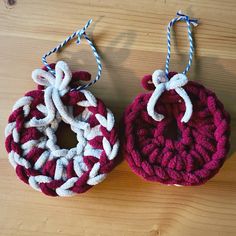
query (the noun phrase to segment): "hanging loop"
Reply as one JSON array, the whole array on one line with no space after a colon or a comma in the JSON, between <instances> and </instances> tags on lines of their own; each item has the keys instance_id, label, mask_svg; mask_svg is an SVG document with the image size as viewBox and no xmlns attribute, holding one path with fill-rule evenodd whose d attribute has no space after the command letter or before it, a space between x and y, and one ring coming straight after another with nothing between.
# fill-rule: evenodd
<instances>
[{"instance_id":1,"label":"hanging loop","mask_svg":"<svg viewBox=\"0 0 236 236\"><path fill-rule=\"evenodd\" d=\"M188 63L185 69L182 73L185 74L188 72L191 66L193 57L194 49L193 41L192 36L192 32L191 25L196 26L198 25L198 20L196 19L192 19L187 15L183 14L180 10L178 13L177 11L177 16L170 21L167 28L167 54L166 61L165 72L166 78L168 78L169 68L170 59L171 49L171 29L175 23L179 21L183 21L186 22L188 30L188 37L190 46L189 51L189 58Z\"/></svg>"},{"instance_id":2,"label":"hanging loop","mask_svg":"<svg viewBox=\"0 0 236 236\"><path fill-rule=\"evenodd\" d=\"M43 63L48 70L51 74L55 75L55 70L53 70L47 62L46 58L52 54L59 51L62 48L70 41L77 37L77 39L76 43L79 44L80 44L82 36L84 37L90 46L93 52L94 56L96 60L97 66L97 73L96 78L92 81L85 85L80 86L76 88L70 89L73 90L81 90L86 88L92 85L98 81L100 79L102 70L102 66L100 57L93 43L86 34L86 30L92 22L92 19L90 19L83 28L79 30L74 32L62 42L57 46L49 51L43 55L42 60Z\"/></svg>"},{"instance_id":3,"label":"hanging loop","mask_svg":"<svg viewBox=\"0 0 236 236\"><path fill-rule=\"evenodd\" d=\"M181 120L181 122L187 123L191 117L193 110L191 101L188 95L183 87L187 84L188 80L186 74L189 70L192 63L193 52L194 50L192 37L191 24L196 27L197 23L197 19L190 19L189 16L185 15L180 12L177 12L177 17L171 20L167 28L167 45L168 51L167 55L166 60L165 72L161 70L157 70L153 73L152 78L153 85L156 87L150 98L147 105L147 112L153 119L157 121L161 121L164 117L164 115L160 114L155 111L155 107L161 95L166 91L174 90L183 100L185 104L185 112ZM186 21L188 28L188 36L190 45L189 54L189 59L188 64L183 72L175 74L172 78L168 79L169 71L169 66L171 49L171 45L170 34L171 28L177 21Z\"/></svg>"}]
</instances>

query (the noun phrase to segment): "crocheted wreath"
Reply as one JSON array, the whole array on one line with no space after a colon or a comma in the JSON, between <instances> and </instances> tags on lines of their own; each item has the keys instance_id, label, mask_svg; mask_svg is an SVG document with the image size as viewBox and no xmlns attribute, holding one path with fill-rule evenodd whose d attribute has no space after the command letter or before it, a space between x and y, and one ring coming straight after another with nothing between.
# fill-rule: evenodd
<instances>
[{"instance_id":1,"label":"crocheted wreath","mask_svg":"<svg viewBox=\"0 0 236 236\"><path fill-rule=\"evenodd\" d=\"M89 91L85 90L78 91L75 88L78 78L82 80L90 80L90 74L86 72L76 72L72 75L69 68L65 62L61 61L55 65L55 77L44 69L38 69L32 72L33 80L39 84L38 89L29 92L15 103L5 131L6 139L5 145L9 156L9 161L15 169L16 173L20 179L35 189L52 196L66 196L87 191L88 189L104 180L108 172L112 170L115 164L115 160L118 150L119 144L114 126L114 117L110 110L106 108L103 102L92 95ZM76 133L78 142L75 148L68 149L62 149L57 144L57 138L55 134L61 121L70 125L72 131Z\"/></svg>"},{"instance_id":2,"label":"crocheted wreath","mask_svg":"<svg viewBox=\"0 0 236 236\"><path fill-rule=\"evenodd\" d=\"M141 94L134 99L133 103L128 106L124 114L125 136L126 139L124 145L126 153L126 158L133 171L147 180L160 182L164 184L187 185L199 185L204 183L216 174L224 162L229 149L230 119L222 104L217 98L215 94L198 83L190 81L186 81L182 84L180 80L185 79L183 74L169 73L168 77L171 78L168 82L161 80L160 73L164 79L165 75L162 71L157 71L152 75L144 76L142 83L145 89L152 90L156 89L152 94ZM188 98L193 104L189 103ZM158 95L156 91L158 87Z\"/></svg>"}]
</instances>

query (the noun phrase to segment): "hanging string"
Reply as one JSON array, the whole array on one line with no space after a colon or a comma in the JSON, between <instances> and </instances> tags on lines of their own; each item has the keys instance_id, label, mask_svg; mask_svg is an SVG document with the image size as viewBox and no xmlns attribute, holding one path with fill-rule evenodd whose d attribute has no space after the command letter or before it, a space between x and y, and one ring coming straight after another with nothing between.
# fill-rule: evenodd
<instances>
[{"instance_id":1,"label":"hanging string","mask_svg":"<svg viewBox=\"0 0 236 236\"><path fill-rule=\"evenodd\" d=\"M98 81L100 79L102 70L102 66L100 57L93 43L88 37L85 32L86 30L92 22L92 19L90 19L82 29L74 32L62 42L57 46L49 51L43 55L42 60L43 63L48 70L51 74L55 75L55 70L53 70L47 62L46 58L52 54L59 51L62 48L70 41L77 37L77 39L76 43L79 44L81 44L80 43L82 36L84 37L90 46L93 52L94 56L96 60L97 66L97 73L96 78L92 81L85 85L79 86L79 87L72 90L81 90L86 88L92 85Z\"/></svg>"},{"instance_id":2,"label":"hanging string","mask_svg":"<svg viewBox=\"0 0 236 236\"><path fill-rule=\"evenodd\" d=\"M194 49L192 35L191 25L196 26L198 25L198 20L196 19L192 19L187 15L183 14L180 10L178 13L177 11L177 16L170 21L167 28L167 53L165 70L165 74L167 79L168 79L169 68L171 49L171 29L175 23L179 21L183 21L186 22L188 31L188 37L190 46L189 53L189 58L188 63L185 69L182 73L185 74L188 72L191 66L193 57Z\"/></svg>"},{"instance_id":3,"label":"hanging string","mask_svg":"<svg viewBox=\"0 0 236 236\"><path fill-rule=\"evenodd\" d=\"M160 97L165 91L174 90L183 100L185 104L185 112L181 120L181 122L187 123L191 117L193 112L192 105L190 98L184 88L183 88L188 82L186 75L190 68L191 67L194 49L192 37L191 24L196 27L197 23L197 20L188 18L190 17L179 12L178 12L176 17L169 22L167 29L167 43L168 51L167 55L166 62L165 72L161 70L156 70L152 75L152 81L155 87L155 89L150 98L147 105L147 112L153 119L157 121L161 121L164 117L164 115L157 113L155 109L157 102ZM168 77L169 71L169 66L171 49L171 45L170 34L171 28L177 21L184 21L187 23L188 31L188 36L190 45L189 54L189 59L188 64L185 69L182 73L178 73L169 79Z\"/></svg>"}]
</instances>

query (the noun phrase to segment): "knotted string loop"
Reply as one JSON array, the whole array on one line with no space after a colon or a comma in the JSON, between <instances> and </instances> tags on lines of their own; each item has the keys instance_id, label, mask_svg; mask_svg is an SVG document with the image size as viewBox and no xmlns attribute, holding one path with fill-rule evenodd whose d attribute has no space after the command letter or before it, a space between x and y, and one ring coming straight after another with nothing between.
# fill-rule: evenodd
<instances>
[{"instance_id":1,"label":"knotted string loop","mask_svg":"<svg viewBox=\"0 0 236 236\"><path fill-rule=\"evenodd\" d=\"M47 62L46 58L52 54L59 51L62 48L70 41L77 37L77 41L76 39L77 44L80 44L82 36L84 37L90 46L96 60L97 66L97 74L94 80L85 85L82 85L76 88L70 89L73 90L81 90L86 88L92 85L98 81L100 79L102 70L102 66L100 57L93 43L86 34L86 30L92 22L92 19L90 19L83 28L79 30L74 32L62 42L57 46L49 51L43 55L42 60L43 63L48 70L52 75L55 75L55 70L53 70Z\"/></svg>"},{"instance_id":2,"label":"knotted string loop","mask_svg":"<svg viewBox=\"0 0 236 236\"><path fill-rule=\"evenodd\" d=\"M192 36L191 25L196 26L197 24L197 19L190 19L190 17L177 11L177 17L171 20L167 28L167 46L168 50L167 54L165 70L165 74L162 70L157 70L153 73L152 77L152 81L155 87L155 89L147 104L147 112L155 121L160 121L165 117L161 114L155 113L155 107L158 100L164 91L175 90L180 96L184 100L186 109L183 118L182 116L181 122L187 123L191 117L192 113L192 104L190 99L187 93L182 87L187 84L188 80L185 74L189 71L192 63L192 59L194 50ZM179 21L186 21L188 28L188 36L190 44L189 57L188 65L186 67L184 71L173 76L170 80L168 79L171 48L170 31L172 26Z\"/></svg>"}]
</instances>

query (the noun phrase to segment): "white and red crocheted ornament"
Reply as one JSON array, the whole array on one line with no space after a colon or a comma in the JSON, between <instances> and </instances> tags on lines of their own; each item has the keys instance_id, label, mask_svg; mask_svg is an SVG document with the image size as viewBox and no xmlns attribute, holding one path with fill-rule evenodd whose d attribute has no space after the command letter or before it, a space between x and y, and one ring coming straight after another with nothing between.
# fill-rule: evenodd
<instances>
[{"instance_id":1,"label":"white and red crocheted ornament","mask_svg":"<svg viewBox=\"0 0 236 236\"><path fill-rule=\"evenodd\" d=\"M54 70L52 65L47 64L45 58L62 47L70 40L77 36L79 41L83 35L90 45L96 58L98 65L98 75L95 81L90 82L89 86L99 79L101 72L101 66L100 59L92 43L86 35L85 30L91 22L90 20L83 29L74 33L55 49L54 49L43 57L46 68L33 70L32 79L39 84L38 89L28 92L14 104L12 113L9 118L7 126L5 130L6 141L5 143L6 149L9 154L9 161L15 169L17 176L23 181L35 189L51 196L68 196L78 193L84 192L104 180L107 175L115 166L115 158L118 152L119 144L115 127L115 120L113 114L104 104L101 100L92 95L93 94L84 88L88 86L75 87L75 83L78 78L83 79L81 80L90 78L90 74L86 72L81 72L72 74L67 64L62 61L57 62ZM57 137L55 133L62 121L69 125L71 129L77 135L77 145L70 149L60 148L57 143Z\"/></svg>"}]
</instances>

